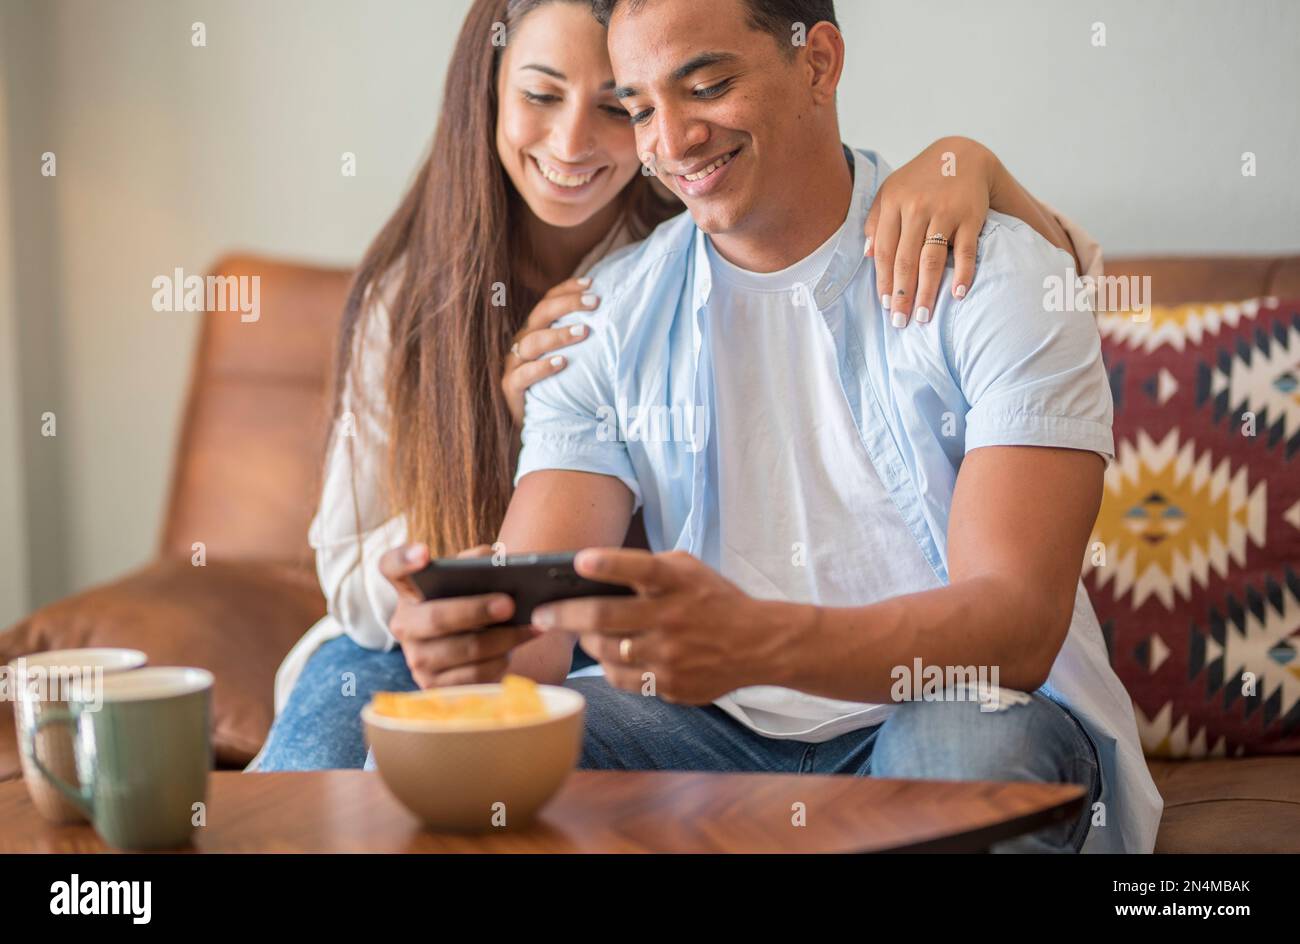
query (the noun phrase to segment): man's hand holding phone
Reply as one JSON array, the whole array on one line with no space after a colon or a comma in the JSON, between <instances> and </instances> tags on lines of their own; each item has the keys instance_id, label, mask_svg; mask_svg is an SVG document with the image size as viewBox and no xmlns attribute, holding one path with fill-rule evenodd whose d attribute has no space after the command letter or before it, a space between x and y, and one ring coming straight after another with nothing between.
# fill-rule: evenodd
<instances>
[{"instance_id":1,"label":"man's hand holding phone","mask_svg":"<svg viewBox=\"0 0 1300 944\"><path fill-rule=\"evenodd\" d=\"M508 669L511 650L540 634L530 626L495 626L513 615L515 607L510 595L498 593L426 601L410 576L430 564L428 546L417 543L400 546L385 553L379 563L380 572L398 591L398 603L388 627L399 642L416 683L425 688L500 681ZM484 545L461 552L459 558L490 556L491 548Z\"/></svg>"}]
</instances>

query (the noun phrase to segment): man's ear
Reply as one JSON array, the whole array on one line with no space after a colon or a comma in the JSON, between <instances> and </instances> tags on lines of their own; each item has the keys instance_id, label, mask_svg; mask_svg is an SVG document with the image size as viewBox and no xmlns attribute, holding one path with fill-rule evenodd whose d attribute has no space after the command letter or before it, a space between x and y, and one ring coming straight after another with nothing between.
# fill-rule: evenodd
<instances>
[{"instance_id":1,"label":"man's ear","mask_svg":"<svg viewBox=\"0 0 1300 944\"><path fill-rule=\"evenodd\" d=\"M804 58L810 73L810 89L817 104L826 105L833 104L844 64L845 48L843 37L839 30L831 23L823 20L816 23L806 36Z\"/></svg>"}]
</instances>

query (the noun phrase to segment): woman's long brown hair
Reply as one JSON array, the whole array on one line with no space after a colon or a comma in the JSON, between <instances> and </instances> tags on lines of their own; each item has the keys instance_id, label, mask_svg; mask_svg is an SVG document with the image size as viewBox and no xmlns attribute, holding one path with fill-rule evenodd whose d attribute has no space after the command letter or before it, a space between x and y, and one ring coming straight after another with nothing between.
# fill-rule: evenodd
<instances>
[{"instance_id":1,"label":"woman's long brown hair","mask_svg":"<svg viewBox=\"0 0 1300 944\"><path fill-rule=\"evenodd\" d=\"M545 3L589 0L477 0L464 21L447 70L441 113L429 153L398 208L369 247L352 282L342 322L335 377L333 417L339 417L350 370L358 409L364 409L364 386L356 369L358 330L381 290L389 301L391 352L384 383L388 439L383 500L391 515L406 514L408 541L426 541L435 557L495 540L511 494L515 439L512 421L499 381L513 339L539 298L520 275L519 262L532 259L521 214L529 212L504 170L496 152L497 86L502 23L507 39L523 16ZM652 189L649 178L638 174L622 193L628 218L645 232L681 208L662 200Z\"/></svg>"}]
</instances>

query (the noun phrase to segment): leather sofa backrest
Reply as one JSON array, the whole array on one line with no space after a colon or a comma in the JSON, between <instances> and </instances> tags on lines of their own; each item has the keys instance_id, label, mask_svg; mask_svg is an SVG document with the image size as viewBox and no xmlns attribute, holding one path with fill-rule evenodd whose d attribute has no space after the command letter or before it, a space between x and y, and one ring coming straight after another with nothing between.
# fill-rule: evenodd
<instances>
[{"instance_id":1,"label":"leather sofa backrest","mask_svg":"<svg viewBox=\"0 0 1300 944\"><path fill-rule=\"evenodd\" d=\"M232 256L219 261L212 274L259 278L260 312L256 321L242 321L240 311L217 311L204 313L178 447L160 547L161 554L191 556L195 542L202 542L209 558L311 564L307 530L318 499L336 335L351 273L347 270L288 264L253 256Z\"/></svg>"},{"instance_id":2,"label":"leather sofa backrest","mask_svg":"<svg viewBox=\"0 0 1300 944\"><path fill-rule=\"evenodd\" d=\"M1261 297L1300 298L1300 256L1214 256L1122 257L1105 260L1106 275L1150 275L1153 304L1169 306L1198 302L1219 302Z\"/></svg>"}]
</instances>

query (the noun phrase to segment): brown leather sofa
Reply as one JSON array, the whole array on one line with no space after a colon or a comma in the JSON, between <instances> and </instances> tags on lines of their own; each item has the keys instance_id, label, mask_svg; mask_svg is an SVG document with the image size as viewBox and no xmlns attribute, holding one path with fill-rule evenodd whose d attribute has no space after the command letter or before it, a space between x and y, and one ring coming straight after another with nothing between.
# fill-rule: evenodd
<instances>
[{"instance_id":1,"label":"brown leather sofa","mask_svg":"<svg viewBox=\"0 0 1300 944\"><path fill-rule=\"evenodd\" d=\"M215 674L214 745L219 766L244 766L258 750L273 717L271 694L276 667L292 645L325 611L306 534L316 504L327 423L325 409L335 335L349 273L233 256L214 269L222 275L260 276L260 319L246 323L232 312L204 314L156 560L118 580L52 603L0 634L0 664L29 651L99 645L128 645L145 650L151 663L204 666ZM19 775L11 705L0 702L0 781ZM205 566L193 564L201 552Z\"/></svg>"},{"instance_id":2,"label":"brown leather sofa","mask_svg":"<svg viewBox=\"0 0 1300 944\"><path fill-rule=\"evenodd\" d=\"M280 659L324 610L305 536L314 506L328 420L325 411L335 332L348 280L347 272L280 263L253 257L231 257L216 266L218 274L261 276L262 315L258 322L242 323L236 313L205 314L157 560L111 584L91 589L43 608L0 635L0 664L27 652L83 645L132 645L146 650L153 664L177 663L207 667L216 674L214 738L219 766L240 767L256 753L272 719L272 682ZM1150 762L1151 770L1166 804L1156 851L1300 851L1300 756ZM1226 300L1271 295L1300 298L1300 257L1121 259L1108 262L1108 272L1151 274L1155 304ZM19 776L11 704L0 702L0 781Z\"/></svg>"}]
</instances>

